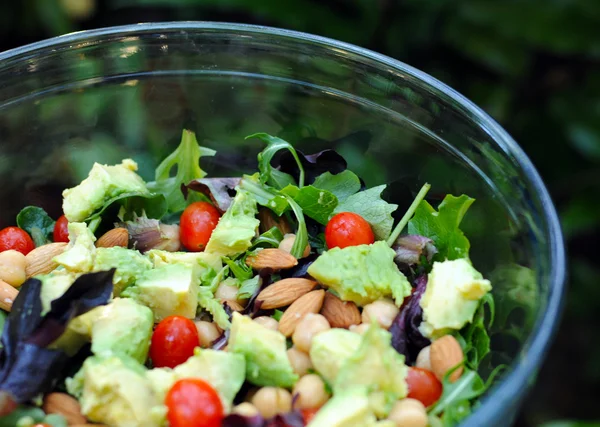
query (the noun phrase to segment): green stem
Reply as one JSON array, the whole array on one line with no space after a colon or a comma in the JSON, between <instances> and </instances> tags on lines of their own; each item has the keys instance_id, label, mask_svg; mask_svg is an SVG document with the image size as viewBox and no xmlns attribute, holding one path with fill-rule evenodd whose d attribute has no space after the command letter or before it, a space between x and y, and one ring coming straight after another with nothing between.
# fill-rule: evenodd
<instances>
[{"instance_id":1,"label":"green stem","mask_svg":"<svg viewBox=\"0 0 600 427\"><path fill-rule=\"evenodd\" d=\"M394 244L396 240L402 231L414 214L417 208L420 203L425 197L431 186L429 183L425 183L420 190L413 202L392 232L387 242L390 247Z\"/></svg>"},{"instance_id":2,"label":"green stem","mask_svg":"<svg viewBox=\"0 0 600 427\"><path fill-rule=\"evenodd\" d=\"M290 197L286 195L286 198L296 217L298 224L298 228L294 242L290 251L291 255L298 259L301 258L308 243L308 235L304 215L301 207Z\"/></svg>"}]
</instances>

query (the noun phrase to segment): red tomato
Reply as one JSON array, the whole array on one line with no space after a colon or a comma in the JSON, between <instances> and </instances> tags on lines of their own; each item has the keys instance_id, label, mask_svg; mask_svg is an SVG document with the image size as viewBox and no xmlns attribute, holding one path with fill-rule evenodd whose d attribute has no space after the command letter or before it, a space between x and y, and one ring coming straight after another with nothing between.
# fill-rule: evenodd
<instances>
[{"instance_id":1,"label":"red tomato","mask_svg":"<svg viewBox=\"0 0 600 427\"><path fill-rule=\"evenodd\" d=\"M343 212L336 215L330 219L325 229L325 237L328 248L338 247L343 248L350 246L355 246L363 244L370 244L374 242L374 234L368 222L358 214L347 212Z\"/></svg>"},{"instance_id":2,"label":"red tomato","mask_svg":"<svg viewBox=\"0 0 600 427\"><path fill-rule=\"evenodd\" d=\"M157 326L153 333L149 353L155 367L168 367L172 368L186 361L189 357L193 355L195 347L201 346L196 326L192 320L181 316L169 316L161 321Z\"/></svg>"},{"instance_id":3,"label":"red tomato","mask_svg":"<svg viewBox=\"0 0 600 427\"><path fill-rule=\"evenodd\" d=\"M53 232L53 238L54 242L69 242L68 221L64 214L60 217L59 217L55 224Z\"/></svg>"},{"instance_id":4,"label":"red tomato","mask_svg":"<svg viewBox=\"0 0 600 427\"><path fill-rule=\"evenodd\" d=\"M416 399L422 402L427 407L435 403L440 397L442 393L442 383L437 378L433 372L425 369L413 367L409 367L406 379L408 386L408 393L407 397Z\"/></svg>"},{"instance_id":5,"label":"red tomato","mask_svg":"<svg viewBox=\"0 0 600 427\"><path fill-rule=\"evenodd\" d=\"M7 227L0 231L0 252L11 250L16 250L26 255L35 248L34 242L33 241L27 232L20 228L16 227Z\"/></svg>"},{"instance_id":6,"label":"red tomato","mask_svg":"<svg viewBox=\"0 0 600 427\"><path fill-rule=\"evenodd\" d=\"M196 252L203 251L211 235L219 220L220 216L218 210L211 204L207 202L195 202L188 206L184 211L180 219L180 240L184 247L190 251Z\"/></svg>"},{"instance_id":7,"label":"red tomato","mask_svg":"<svg viewBox=\"0 0 600 427\"><path fill-rule=\"evenodd\" d=\"M314 408L310 409L302 409L301 412L303 419L305 425L308 425L312 420L315 416L319 410L319 408Z\"/></svg>"},{"instance_id":8,"label":"red tomato","mask_svg":"<svg viewBox=\"0 0 600 427\"><path fill-rule=\"evenodd\" d=\"M167 417L170 427L220 427L224 414L222 403L218 394L210 385L201 379L193 378L178 380L168 392L165 401L168 410Z\"/></svg>"}]
</instances>

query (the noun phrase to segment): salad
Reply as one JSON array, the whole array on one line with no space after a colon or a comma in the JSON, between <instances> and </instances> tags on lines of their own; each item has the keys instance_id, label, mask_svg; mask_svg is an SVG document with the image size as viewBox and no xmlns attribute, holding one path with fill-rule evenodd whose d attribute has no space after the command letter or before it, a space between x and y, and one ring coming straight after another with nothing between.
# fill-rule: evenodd
<instances>
[{"instance_id":1,"label":"salad","mask_svg":"<svg viewBox=\"0 0 600 427\"><path fill-rule=\"evenodd\" d=\"M264 142L256 174L233 177L205 177L200 158L217 152L199 145L193 132L184 129L180 146L157 167L154 182L144 182L131 158L113 166L94 164L86 180L63 192L63 215L55 222L41 207L27 206L17 215L16 226L0 230L0 304L3 327L0 354L0 426L32 426L101 425L119 427L260 427L437 426L456 425L472 411L501 368L481 373L490 353L489 327L495 314L490 284L469 260L470 243L459 227L474 198L448 195L434 207L425 198L430 186L425 183L405 213L382 197L386 185L368 188L333 149L306 155L282 139L263 133L248 136Z\"/></svg>"}]
</instances>

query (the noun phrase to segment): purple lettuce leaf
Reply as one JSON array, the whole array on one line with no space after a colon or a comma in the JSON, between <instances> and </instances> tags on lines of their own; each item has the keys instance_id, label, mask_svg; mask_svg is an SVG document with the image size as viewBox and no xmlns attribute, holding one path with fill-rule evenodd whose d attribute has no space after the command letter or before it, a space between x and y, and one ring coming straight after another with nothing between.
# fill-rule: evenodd
<instances>
[{"instance_id":1,"label":"purple lettuce leaf","mask_svg":"<svg viewBox=\"0 0 600 427\"><path fill-rule=\"evenodd\" d=\"M248 416L244 416L236 414L230 414L224 418L221 424L222 427L304 427L305 425L303 416L298 410L286 413L277 415L267 420L260 415Z\"/></svg>"},{"instance_id":2,"label":"purple lettuce leaf","mask_svg":"<svg viewBox=\"0 0 600 427\"><path fill-rule=\"evenodd\" d=\"M435 254L438 252L432 239L418 235L406 235L398 238L392 247L396 253L394 260L397 264L404 265L416 265L420 264L422 255L430 262Z\"/></svg>"},{"instance_id":3,"label":"purple lettuce leaf","mask_svg":"<svg viewBox=\"0 0 600 427\"><path fill-rule=\"evenodd\" d=\"M272 280L273 270L269 268L264 268L259 271L259 285L254 293L250 298L245 308L241 313L248 315L253 318L258 316L261 309L262 301L258 301L256 300L261 291L271 284Z\"/></svg>"},{"instance_id":4,"label":"purple lettuce leaf","mask_svg":"<svg viewBox=\"0 0 600 427\"><path fill-rule=\"evenodd\" d=\"M335 150L328 149L314 154L306 155L300 151L296 150L305 172L305 185L309 185L313 183L318 176L326 172L333 174L337 174L347 169L347 161L339 154ZM288 152L283 152L278 159L273 161L273 166L278 167L281 172L287 173L294 177L297 182L299 178L299 170L296 162L292 155Z\"/></svg>"},{"instance_id":5,"label":"purple lettuce leaf","mask_svg":"<svg viewBox=\"0 0 600 427\"><path fill-rule=\"evenodd\" d=\"M240 182L241 178L203 178L192 181L186 185L187 189L202 193L208 197L222 214L228 209L232 202L235 192L235 188Z\"/></svg>"}]
</instances>

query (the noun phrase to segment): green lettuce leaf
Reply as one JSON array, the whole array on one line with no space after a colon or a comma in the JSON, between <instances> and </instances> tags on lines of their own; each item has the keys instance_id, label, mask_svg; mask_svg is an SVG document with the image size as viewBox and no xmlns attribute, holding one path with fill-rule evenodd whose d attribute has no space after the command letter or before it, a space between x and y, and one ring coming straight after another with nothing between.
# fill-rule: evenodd
<instances>
[{"instance_id":1,"label":"green lettuce leaf","mask_svg":"<svg viewBox=\"0 0 600 427\"><path fill-rule=\"evenodd\" d=\"M381 198L381 194L386 187L385 185L381 185L355 194L341 201L335 209L333 213L348 212L353 212L359 214L370 224L375 236L376 240L386 240L390 234L394 221L391 214L396 210L398 206L387 202Z\"/></svg>"},{"instance_id":2,"label":"green lettuce leaf","mask_svg":"<svg viewBox=\"0 0 600 427\"><path fill-rule=\"evenodd\" d=\"M101 219L114 210L121 221L133 221L135 218L144 216L153 219L160 219L167 211L167 201L163 195L154 193L147 194L134 192L129 192L118 195L106 201L100 209L85 219L85 222L93 222Z\"/></svg>"},{"instance_id":3,"label":"green lettuce leaf","mask_svg":"<svg viewBox=\"0 0 600 427\"><path fill-rule=\"evenodd\" d=\"M199 166L200 157L205 156L214 156L216 151L199 145L194 132L184 129L182 134L182 138L179 146L168 156L160 163L155 172L155 181L147 184L148 188L153 192L162 194L166 199L169 212L176 212L184 210L189 204L201 200L209 201L202 193L192 192L186 200L181 190L181 186L187 184L193 180L203 178L206 174ZM174 177L171 177L171 171L176 165L177 171Z\"/></svg>"},{"instance_id":4,"label":"green lettuce leaf","mask_svg":"<svg viewBox=\"0 0 600 427\"><path fill-rule=\"evenodd\" d=\"M259 276L257 275L252 278L243 281L239 289L237 296L240 299L247 299L253 296L259 287L260 285Z\"/></svg>"},{"instance_id":5,"label":"green lettuce leaf","mask_svg":"<svg viewBox=\"0 0 600 427\"><path fill-rule=\"evenodd\" d=\"M51 242L55 223L53 219L49 217L45 210L39 207L33 206L27 206L20 211L16 218L17 226L29 233L33 240L36 247L41 246L47 243Z\"/></svg>"},{"instance_id":6,"label":"green lettuce leaf","mask_svg":"<svg viewBox=\"0 0 600 427\"><path fill-rule=\"evenodd\" d=\"M256 133L246 137L246 139L257 138L268 144L262 152L258 154L258 159L260 175L260 182L263 184L268 184L278 189L280 189L290 184L295 184L294 180L290 175L274 169L271 165L271 161L276 153L281 150L288 150L294 158L298 166L300 175L299 178L299 187L304 187L304 169L295 149L290 143L280 138L264 133Z\"/></svg>"},{"instance_id":7,"label":"green lettuce leaf","mask_svg":"<svg viewBox=\"0 0 600 427\"><path fill-rule=\"evenodd\" d=\"M458 197L451 195L447 195L439 206L437 212L425 199L419 204L413 217L408 224L408 230L409 234L416 234L431 238L433 240L438 251L436 258L441 260L448 259L452 260L462 258L468 258L470 245L469 241L464 234L459 228L461 222L468 209L475 200L465 195Z\"/></svg>"},{"instance_id":8,"label":"green lettuce leaf","mask_svg":"<svg viewBox=\"0 0 600 427\"><path fill-rule=\"evenodd\" d=\"M214 297L213 293L210 288L204 287L200 287L198 294L198 302L199 306L209 312L213 317L214 322L222 329L225 330L229 329L231 325L229 318L224 308L218 300Z\"/></svg>"},{"instance_id":9,"label":"green lettuce leaf","mask_svg":"<svg viewBox=\"0 0 600 427\"><path fill-rule=\"evenodd\" d=\"M281 231L276 227L272 227L272 228L263 233L258 237L254 241L252 246L253 248L262 247L268 247L277 248L283 239L283 235Z\"/></svg>"},{"instance_id":10,"label":"green lettuce leaf","mask_svg":"<svg viewBox=\"0 0 600 427\"><path fill-rule=\"evenodd\" d=\"M334 175L329 172L325 172L317 177L312 185L317 188L329 191L336 196L338 200L344 200L359 191L361 187L360 178L350 170L346 170Z\"/></svg>"},{"instance_id":11,"label":"green lettuce leaf","mask_svg":"<svg viewBox=\"0 0 600 427\"><path fill-rule=\"evenodd\" d=\"M304 214L324 225L326 225L334 210L338 203L337 197L332 193L327 190L317 188L311 185L300 188L292 185L288 185L280 191L285 194L293 198L296 203L301 207Z\"/></svg>"},{"instance_id":12,"label":"green lettuce leaf","mask_svg":"<svg viewBox=\"0 0 600 427\"><path fill-rule=\"evenodd\" d=\"M481 299L480 304L471 322L458 332L458 339L461 344L466 361L467 366L471 369L477 371L483 358L490 353L490 338L488 333L488 329L494 321L495 310L494 299L490 292ZM485 319L486 307L490 314L489 319Z\"/></svg>"},{"instance_id":13,"label":"green lettuce leaf","mask_svg":"<svg viewBox=\"0 0 600 427\"><path fill-rule=\"evenodd\" d=\"M253 277L253 272L252 268L245 264L245 259L245 255L234 260L223 256L223 260L229 267L231 272L239 281L243 282Z\"/></svg>"}]
</instances>

